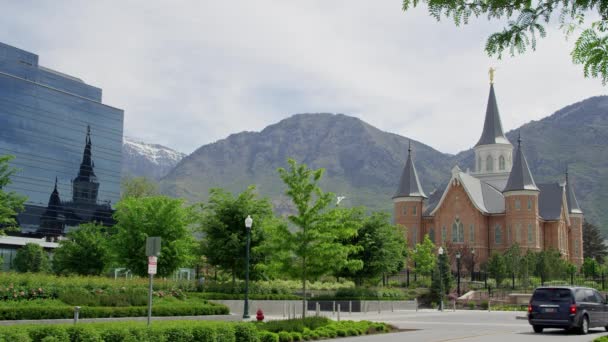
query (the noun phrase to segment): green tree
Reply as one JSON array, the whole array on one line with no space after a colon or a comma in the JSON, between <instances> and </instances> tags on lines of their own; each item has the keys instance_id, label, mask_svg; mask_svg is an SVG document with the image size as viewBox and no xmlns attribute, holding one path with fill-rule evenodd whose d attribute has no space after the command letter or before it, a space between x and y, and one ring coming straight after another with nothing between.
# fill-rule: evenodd
<instances>
[{"instance_id":1,"label":"green tree","mask_svg":"<svg viewBox=\"0 0 608 342\"><path fill-rule=\"evenodd\" d=\"M512 276L512 287L515 287L514 281L515 277L519 276L521 272L521 261L522 257L521 254L521 250L518 243L514 243L505 251L504 256L505 268L507 275Z\"/></svg>"},{"instance_id":2,"label":"green tree","mask_svg":"<svg viewBox=\"0 0 608 342\"><path fill-rule=\"evenodd\" d=\"M595 259L591 258L585 258L582 266L581 267L581 271L585 276L586 277L593 277L599 274L600 269L600 265Z\"/></svg>"},{"instance_id":3,"label":"green tree","mask_svg":"<svg viewBox=\"0 0 608 342\"><path fill-rule=\"evenodd\" d=\"M18 250L15 257L13 261L15 270L19 272L47 272L50 270L49 263L49 259L48 255L40 245L32 243L27 243L26 245Z\"/></svg>"},{"instance_id":4,"label":"green tree","mask_svg":"<svg viewBox=\"0 0 608 342\"><path fill-rule=\"evenodd\" d=\"M127 177L122 179L121 184L121 198L134 197L138 198L143 197L157 196L160 194L159 190L158 183L155 182L145 177Z\"/></svg>"},{"instance_id":5,"label":"green tree","mask_svg":"<svg viewBox=\"0 0 608 342\"><path fill-rule=\"evenodd\" d=\"M523 53L529 48L536 49L537 39L546 37L546 25L550 23L552 18L556 17L567 38L578 30L582 30L576 41L574 49L571 54L574 63L583 65L584 76L600 77L605 85L608 79L608 0L541 0L537 1L507 0L486 0L482 1L472 0L403 0L402 10L406 11L422 3L427 3L430 15L439 21L443 18L451 18L457 26L468 24L472 17L478 17L483 16L501 23L506 22L506 26L502 31L491 34L485 43L485 50L489 56L496 56L500 59L506 51L512 56ZM505 20L511 18L515 20Z\"/></svg>"},{"instance_id":6,"label":"green tree","mask_svg":"<svg viewBox=\"0 0 608 342\"><path fill-rule=\"evenodd\" d=\"M487 268L490 277L495 279L497 287L500 287L503 281L507 274L507 271L504 258L501 254L497 253L493 253L488 261Z\"/></svg>"},{"instance_id":7,"label":"green tree","mask_svg":"<svg viewBox=\"0 0 608 342\"><path fill-rule=\"evenodd\" d=\"M252 275L253 280L257 277L255 265L263 261L263 254L258 252L258 247L263 242L265 234L265 226L272 223L273 217L272 205L268 199L261 199L255 194L255 186L251 186L236 197L221 189L211 189L208 203L203 206L200 229L204 236L201 245L201 252L207 259L208 263L230 272L234 283L236 277L243 278L245 273L246 244L247 234L245 226L245 219L249 214L253 220L253 225L251 231L251 251L250 256Z\"/></svg>"},{"instance_id":8,"label":"green tree","mask_svg":"<svg viewBox=\"0 0 608 342\"><path fill-rule=\"evenodd\" d=\"M422 243L417 243L414 250L411 254L412 256L412 260L415 264L415 272L424 275L431 275L431 274L435 268L436 262L435 249L436 251L435 245L430 239L428 235L425 235Z\"/></svg>"},{"instance_id":9,"label":"green tree","mask_svg":"<svg viewBox=\"0 0 608 342\"><path fill-rule=\"evenodd\" d=\"M279 168L278 173L287 187L286 194L291 200L295 206L296 212L288 216L289 224L277 224L272 226L266 249L272 251L275 267L290 275L301 279L303 296L302 307L305 316L306 281L311 278L315 279L323 275L343 269L356 270L362 267L361 261L348 258L359 249L355 246L340 243L355 236L361 223L358 219L359 214L358 210L338 208L327 210L334 197L333 193L325 193L319 186L324 170L320 169L316 170L309 169L305 164L300 164L289 158L289 169Z\"/></svg>"},{"instance_id":10,"label":"green tree","mask_svg":"<svg viewBox=\"0 0 608 342\"><path fill-rule=\"evenodd\" d=\"M439 271L441 275L442 285L445 294L448 294L451 289L453 285L453 277L451 271L450 263L449 258L449 251L444 247L444 252L438 255L438 260L437 264Z\"/></svg>"},{"instance_id":11,"label":"green tree","mask_svg":"<svg viewBox=\"0 0 608 342\"><path fill-rule=\"evenodd\" d=\"M19 195L14 192L8 192L3 190L7 185L11 184L11 176L15 174L17 170L9 165L9 162L15 157L5 155L0 157L0 234L3 234L5 230L15 230L17 223L15 219L19 212L23 211L24 207L23 205L26 199L25 197Z\"/></svg>"},{"instance_id":12,"label":"green tree","mask_svg":"<svg viewBox=\"0 0 608 342\"><path fill-rule=\"evenodd\" d=\"M114 217L117 222L115 226L116 233L112 239L112 248L118 262L130 269L135 274L142 276L147 275L147 258L145 254L146 237L161 237L161 253L158 259L158 276L169 276L180 267L187 265L193 259L194 249L194 242L190 225L193 221L192 207L185 207L183 200L160 196L140 198L132 197L126 198L117 203Z\"/></svg>"},{"instance_id":13,"label":"green tree","mask_svg":"<svg viewBox=\"0 0 608 342\"><path fill-rule=\"evenodd\" d=\"M583 223L583 256L591 258L595 258L598 262L603 263L605 258L608 254L608 248L605 243L599 228L595 225L585 220Z\"/></svg>"},{"instance_id":14,"label":"green tree","mask_svg":"<svg viewBox=\"0 0 608 342\"><path fill-rule=\"evenodd\" d=\"M398 272L403 268L405 260L407 256L407 247L404 231L398 226L391 224L389 214L377 212L362 219L362 224L355 237L349 239L344 243L360 247L358 252L352 254L351 259L362 261L363 267L356 271L351 271L345 270L339 273L340 276L349 278L354 280L357 285L361 286L365 280L370 280L375 283L384 274L392 274Z\"/></svg>"},{"instance_id":15,"label":"green tree","mask_svg":"<svg viewBox=\"0 0 608 342\"><path fill-rule=\"evenodd\" d=\"M109 236L105 231L105 227L92 223L82 225L76 230L69 232L64 240L60 240L58 248L54 251L52 266L55 272L61 274L100 275L107 269L112 257L109 242Z\"/></svg>"}]
</instances>

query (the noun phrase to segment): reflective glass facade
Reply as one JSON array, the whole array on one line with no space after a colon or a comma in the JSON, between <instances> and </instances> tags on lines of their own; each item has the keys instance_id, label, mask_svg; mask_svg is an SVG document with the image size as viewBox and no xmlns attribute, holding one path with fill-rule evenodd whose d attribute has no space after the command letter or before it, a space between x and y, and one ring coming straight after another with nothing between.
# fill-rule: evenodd
<instances>
[{"instance_id":1,"label":"reflective glass facade","mask_svg":"<svg viewBox=\"0 0 608 342\"><path fill-rule=\"evenodd\" d=\"M18 216L18 220L23 232L51 236L60 235L83 222L98 221L111 224L112 206L119 200L123 119L123 111L101 103L101 89L88 85L76 78L39 66L38 57L34 54L0 43L0 155L15 155L12 165L21 170L12 178L12 184L5 190L14 191L27 196L26 211Z\"/></svg>"}]
</instances>

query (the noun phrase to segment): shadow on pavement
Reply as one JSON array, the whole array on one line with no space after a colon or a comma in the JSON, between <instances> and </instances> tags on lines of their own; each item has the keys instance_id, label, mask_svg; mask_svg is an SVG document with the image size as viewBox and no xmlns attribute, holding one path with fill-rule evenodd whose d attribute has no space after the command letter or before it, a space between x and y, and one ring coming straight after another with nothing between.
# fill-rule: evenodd
<instances>
[{"instance_id":1,"label":"shadow on pavement","mask_svg":"<svg viewBox=\"0 0 608 342\"><path fill-rule=\"evenodd\" d=\"M519 334L526 335L536 335L563 336L570 336L574 335L577 336L581 336L575 331L570 331L562 329L547 329L540 333L535 333L532 331L519 333ZM588 335L588 336L592 336L599 337L596 335L599 335L606 332L604 329L600 330L596 329L590 329Z\"/></svg>"}]
</instances>

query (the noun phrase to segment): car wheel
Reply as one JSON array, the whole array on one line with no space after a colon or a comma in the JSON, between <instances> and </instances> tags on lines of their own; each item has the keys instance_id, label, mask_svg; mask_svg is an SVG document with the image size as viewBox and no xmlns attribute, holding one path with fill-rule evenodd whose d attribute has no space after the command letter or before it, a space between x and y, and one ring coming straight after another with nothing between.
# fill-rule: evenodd
<instances>
[{"instance_id":1,"label":"car wheel","mask_svg":"<svg viewBox=\"0 0 608 342\"><path fill-rule=\"evenodd\" d=\"M542 333L543 331L543 327L541 326L534 325L533 328L534 332L537 333Z\"/></svg>"},{"instance_id":2,"label":"car wheel","mask_svg":"<svg viewBox=\"0 0 608 342\"><path fill-rule=\"evenodd\" d=\"M582 320L580 329L579 330L580 334L582 334L584 335L588 333L589 329L589 320L587 316L585 316L587 315L583 316L583 320Z\"/></svg>"}]
</instances>

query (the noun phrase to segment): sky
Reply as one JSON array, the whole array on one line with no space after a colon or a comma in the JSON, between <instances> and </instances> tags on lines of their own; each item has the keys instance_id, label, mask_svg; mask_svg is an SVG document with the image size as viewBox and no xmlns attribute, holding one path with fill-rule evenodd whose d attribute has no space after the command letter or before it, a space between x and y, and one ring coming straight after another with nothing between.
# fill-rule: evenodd
<instances>
[{"instance_id":1,"label":"sky","mask_svg":"<svg viewBox=\"0 0 608 342\"><path fill-rule=\"evenodd\" d=\"M455 153L473 147L481 134L489 88L488 69L496 66L495 87L504 130L508 131L532 120L538 120L569 104L607 92L598 79L584 79L581 66L573 65L569 56L575 39L566 40L557 25L550 25L547 38L539 41L537 51L514 57L488 58L484 51L486 36L502 29L501 22L473 19L469 25L458 27L448 20L440 22L429 16L425 6L403 13L399 0L313 0L301 1L267 0L245 1L178 0L172 1L143 0L67 1L0 0L0 41L40 55L41 65L81 78L87 83L103 89L103 103L125 110L124 134L152 143L159 143L186 153L240 131L257 131L297 113L341 113L357 117L381 129L415 139L445 153Z\"/></svg>"}]
</instances>

